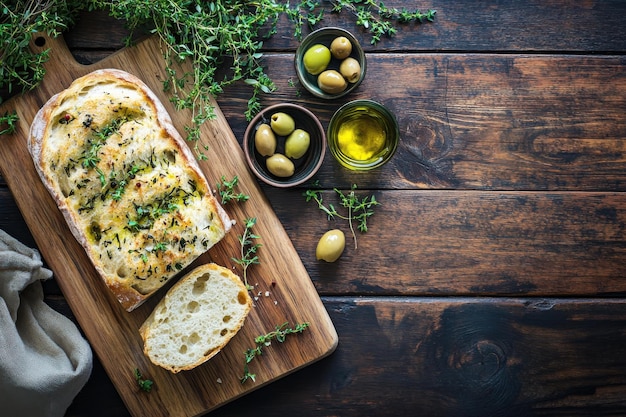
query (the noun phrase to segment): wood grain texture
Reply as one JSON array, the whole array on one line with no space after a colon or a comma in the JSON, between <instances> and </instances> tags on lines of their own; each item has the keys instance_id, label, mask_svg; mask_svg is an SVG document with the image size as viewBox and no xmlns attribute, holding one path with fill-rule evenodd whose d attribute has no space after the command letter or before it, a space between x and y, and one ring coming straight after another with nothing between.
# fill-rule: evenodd
<instances>
[{"instance_id":1,"label":"wood grain texture","mask_svg":"<svg viewBox=\"0 0 626 417\"><path fill-rule=\"evenodd\" d=\"M301 416L338 415L348 417L367 416L511 416L556 415L581 416L623 415L626 402L623 392L626 380L623 370L626 366L625 305L623 301L518 299L457 299L373 298L344 298L323 299L341 336L340 346L332 357L247 398L247 403L233 403L210 415L217 417L235 416L253 413L265 416L281 416L297 408Z\"/></svg>"},{"instance_id":2,"label":"wood grain texture","mask_svg":"<svg viewBox=\"0 0 626 417\"><path fill-rule=\"evenodd\" d=\"M319 264L314 258L315 239L330 226L345 228L345 223L330 221L300 194L312 183L290 191L261 186L308 271L340 336L335 354L209 413L217 417L249 415L354 416L626 416L626 326L624 289L626 237L624 189L626 26L622 24L626 2L619 0L558 0L536 1L432 0L424 2L388 1L389 6L438 9L436 23L404 26L397 36L373 46L348 13L326 15L322 25L338 25L354 32L368 52L368 75L357 92L344 99L374 98L388 105L397 116L403 131L402 145L392 163L372 174L355 174L342 169L328 156L318 178L326 200L334 202L332 188L348 189L355 182L364 194L374 193L382 204L371 219L369 233L359 237L359 250L349 246L337 265ZM276 36L264 43L266 68L280 90L263 98L263 106L285 101L303 104L317 114L325 127L340 102L321 102L290 83L296 80L292 59L297 44L290 24L281 19ZM87 12L65 38L79 62L95 62L120 48L127 33L121 22ZM131 416L98 360L93 376L67 412L67 417ZM239 142L247 124L243 116L251 89L235 84L217 100ZM30 235L7 189L0 186L0 227L11 229L28 242ZM48 303L72 318L72 311L53 281L45 284Z\"/></svg>"},{"instance_id":3,"label":"wood grain texture","mask_svg":"<svg viewBox=\"0 0 626 417\"><path fill-rule=\"evenodd\" d=\"M373 99L386 105L396 114L400 130L400 145L394 158L380 170L368 173L352 173L339 169L329 152L318 175L324 188L332 184L346 189L355 181L362 188L430 189L625 191L626 187L626 162L622 138L626 137L626 74L623 70L626 58L617 55L605 57L442 54L368 54L368 73L357 90L348 97L329 103L320 102L299 86L290 53L267 56L269 76L277 82L278 92L264 98L263 105L269 105L286 101L299 102L316 113L326 128L333 113L345 102L356 99ZM240 108L249 91L243 87L228 89L228 99L220 100L220 107L227 114L236 137L242 138L246 123ZM389 74L395 74L388 81L380 83Z\"/></svg>"},{"instance_id":4,"label":"wood grain texture","mask_svg":"<svg viewBox=\"0 0 626 417\"><path fill-rule=\"evenodd\" d=\"M626 295L626 196L622 193L572 193L435 191L357 190L357 196L374 195L380 203L368 221L368 233L357 233L358 249L353 246L347 221L339 219L328 221L325 214L295 190L287 194L267 189L268 195L320 293L326 295L356 294L369 295L451 295L616 296ZM315 262L315 244L324 231L331 228L339 228L347 235L347 245L340 263L328 264ZM326 204L334 204L343 215L337 195L331 191L322 194Z\"/></svg>"},{"instance_id":5,"label":"wood grain texture","mask_svg":"<svg viewBox=\"0 0 626 417\"><path fill-rule=\"evenodd\" d=\"M289 101L304 105L316 113L325 128L333 113L340 105L352 99L365 98L377 100L395 111L400 126L401 142L396 155L389 164L374 173L357 174L341 170L328 152L318 177L336 186L347 188L356 181L361 188L518 190L624 191L626 187L626 163L622 138L626 136L626 75L623 70L626 58L619 56L561 56L431 55L389 54L368 56L368 75L354 95L332 103L321 103L299 87L290 53L267 56L268 74L276 81L278 92L263 98L263 106ZM250 93L246 86L238 85L229 89L218 101L236 137L240 142L247 125L243 112ZM384 84L378 82L397 68L403 68L403 74Z\"/></svg>"},{"instance_id":6,"label":"wood grain texture","mask_svg":"<svg viewBox=\"0 0 626 417\"><path fill-rule=\"evenodd\" d=\"M340 219L329 221L313 202L306 202L300 190L286 191L267 188L265 192L315 285L318 292L326 296L348 294L371 295L435 295L458 296L480 295L585 296L624 296L626 292L626 238L626 196L621 193L547 193L531 192L519 193L432 191L410 192L389 190L370 193L381 202L368 222L369 232L357 233L358 249L354 247L347 222ZM330 228L339 228L346 234L348 243L340 263L330 264L316 262L315 247L323 232ZM15 208L8 206L0 208L0 215L9 217L7 232L17 231ZM323 192L323 199L339 208L340 202L334 192ZM371 194L366 190L358 191L359 195ZM28 241L28 236L19 236Z\"/></svg>"},{"instance_id":7,"label":"wood grain texture","mask_svg":"<svg viewBox=\"0 0 626 417\"><path fill-rule=\"evenodd\" d=\"M434 23L414 23L398 25L398 32L391 38L384 36L378 44L371 45L371 35L362 29L354 27L355 18L350 12L330 13L327 1L323 2L327 9L320 26L338 26L350 29L367 51L388 52L472 51L476 52L509 51L536 53L594 51L608 54L624 52L626 44L626 30L622 17L626 11L626 5L620 0L594 0L502 1L496 3L485 0L428 0L416 2L408 2L400 0L388 0L383 3L389 7L426 10L433 9L437 10ZM81 15L67 40L70 48L78 50L97 50L108 44L111 49L122 44L128 34L122 21L113 21L103 12L94 13L86 12ZM279 19L276 35L264 42L264 49L277 52L297 49L298 41L294 36L294 27L284 16ZM302 30L304 36L312 30L305 24ZM89 15L89 23L86 23L85 15ZM602 28L612 28L608 32Z\"/></svg>"},{"instance_id":8,"label":"wood grain texture","mask_svg":"<svg viewBox=\"0 0 626 417\"><path fill-rule=\"evenodd\" d=\"M127 313L106 288L86 255L72 235L56 205L39 180L26 147L28 130L34 115L49 97L65 88L77 77L99 68L110 67L123 69L139 77L158 95L172 117L175 127L181 131L191 116L184 112L176 112L162 92L161 81L164 77L157 38L149 38L131 49L116 54L94 66L81 66L73 61L62 39L51 39L41 35L45 43L42 47L51 49L46 78L38 89L5 104L16 106L20 121L17 132L3 139L3 146L0 150L0 169L47 264L53 272L77 320L132 415L168 416L193 416L202 414L332 353L337 343L336 332L304 266L268 202L245 165L242 151L223 116L216 107L217 118L205 127L203 135L209 142L211 159L199 163L210 183L216 184L222 175L229 179L238 174L241 182L240 190L251 197L247 204L228 207L229 215L238 222L230 233L208 253L200 257L193 265L213 261L223 266L236 268L232 258L239 255L240 245L237 237L243 233L245 217L258 216L255 233L263 237L263 249L258 253L264 264L251 269L248 279L260 296L255 299L255 307L248 317L244 327L218 355L206 364L191 371L175 375L153 365L143 354L143 348L138 329L169 285L132 313ZM309 322L312 326L295 340L288 340L271 354L267 354L258 366L256 382L240 383L239 379L243 373L244 352L254 345L254 338L285 322L292 324ZM140 395L133 371L136 367L155 382L155 389L149 395Z\"/></svg>"},{"instance_id":9,"label":"wood grain texture","mask_svg":"<svg viewBox=\"0 0 626 417\"><path fill-rule=\"evenodd\" d=\"M588 416L620 415L626 405L622 389L626 384L626 376L622 371L626 366L625 304L623 300L507 298L384 298L323 297L324 302L341 338L337 351L330 357L221 408L209 414L215 417L250 415L281 416L292 414L297 409L300 416L339 415L347 417L418 415L441 416L514 416L547 415ZM89 407L91 417L128 416L113 395L108 395L109 403L93 395L95 403ZM68 411L67 417L85 414L72 412L86 407L76 402Z\"/></svg>"}]
</instances>

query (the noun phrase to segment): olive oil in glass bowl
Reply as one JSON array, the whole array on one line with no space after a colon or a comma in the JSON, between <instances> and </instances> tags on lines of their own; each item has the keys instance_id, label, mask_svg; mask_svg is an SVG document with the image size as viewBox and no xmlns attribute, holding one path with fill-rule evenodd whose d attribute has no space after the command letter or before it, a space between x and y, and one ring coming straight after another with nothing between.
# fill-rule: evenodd
<instances>
[{"instance_id":1,"label":"olive oil in glass bowl","mask_svg":"<svg viewBox=\"0 0 626 417\"><path fill-rule=\"evenodd\" d=\"M397 148L399 137L399 131L397 122L393 114L381 104L371 100L355 100L345 104L337 110L330 120L327 135L328 142L331 153L341 165L349 169L361 171L370 170L381 166L390 160Z\"/></svg>"}]
</instances>

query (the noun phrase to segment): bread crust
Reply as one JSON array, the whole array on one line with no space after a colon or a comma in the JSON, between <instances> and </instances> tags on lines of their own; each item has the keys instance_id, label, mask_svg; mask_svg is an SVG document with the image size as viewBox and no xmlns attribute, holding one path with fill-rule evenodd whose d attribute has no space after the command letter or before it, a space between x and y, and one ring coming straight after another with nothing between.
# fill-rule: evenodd
<instances>
[{"instance_id":1,"label":"bread crust","mask_svg":"<svg viewBox=\"0 0 626 417\"><path fill-rule=\"evenodd\" d=\"M238 331L243 327L245 320L252 307L252 300L241 278L228 269L213 263L208 263L197 267L183 277L171 287L139 329L139 333L144 343L144 353L154 364L162 367L173 373L192 369L204 363L221 351ZM227 305L204 303L207 308L207 304L220 314L229 314L232 319L228 324L229 331L219 338L217 344L210 346L202 346L203 354L184 364L169 362L156 351L165 349L161 345L163 338L158 337L165 331L158 327L170 320L179 324L183 315L174 313L172 306L180 303L181 293L188 294L192 291L195 281L204 275L208 275L212 279L233 283L229 290L223 292L233 292L233 286L236 290L237 303ZM225 325L222 320L212 321L206 316L201 316L202 328L218 329ZM177 335L168 335L167 339L169 352L173 352L179 349ZM184 329L182 324L176 327L177 332L201 332L200 328ZM235 304L238 312L228 311ZM220 287L227 287L226 282ZM228 297L232 297L236 294L229 294ZM180 305L177 307L186 308ZM185 298L186 303L189 298Z\"/></svg>"},{"instance_id":2,"label":"bread crust","mask_svg":"<svg viewBox=\"0 0 626 417\"><path fill-rule=\"evenodd\" d=\"M231 229L232 221L213 195L211 189L192 152L174 126L168 113L156 95L136 76L117 69L101 69L78 78L65 90L51 97L37 113L31 126L28 145L37 172L62 213L72 234L84 249L104 282L127 311L135 309L181 270L220 240Z\"/></svg>"}]
</instances>

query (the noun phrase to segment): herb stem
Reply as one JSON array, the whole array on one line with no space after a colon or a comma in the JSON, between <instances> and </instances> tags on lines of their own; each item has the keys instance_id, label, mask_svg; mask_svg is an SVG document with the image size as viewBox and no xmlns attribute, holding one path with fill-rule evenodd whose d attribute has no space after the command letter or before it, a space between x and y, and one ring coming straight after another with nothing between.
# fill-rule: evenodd
<instances>
[{"instance_id":1,"label":"herb stem","mask_svg":"<svg viewBox=\"0 0 626 417\"><path fill-rule=\"evenodd\" d=\"M230 258L235 262L242 267L242 277L245 285L248 290L252 290L255 288L249 284L247 278L247 272L250 265L256 264L260 263L258 256L256 254L257 251L263 244L253 242L253 239L259 239L260 237L252 232L252 229L256 223L256 218L248 218L244 220L245 228L243 234L239 238L241 249L240 254L242 258Z\"/></svg>"},{"instance_id":2,"label":"herb stem","mask_svg":"<svg viewBox=\"0 0 626 417\"><path fill-rule=\"evenodd\" d=\"M341 205L348 210L348 215L346 216L339 213L332 204L325 205L322 196L321 191L317 190L308 190L303 194L307 201L314 200L318 204L318 208L327 214L329 220L337 217L348 221L349 225L354 241L356 250L358 247L356 232L354 226L354 221L358 222L357 228L362 234L368 231L367 223L367 219L374 214L373 206L381 205L373 195L360 198L355 193L357 186L353 184L349 192L345 193L335 187L334 190L341 200Z\"/></svg>"},{"instance_id":3,"label":"herb stem","mask_svg":"<svg viewBox=\"0 0 626 417\"><path fill-rule=\"evenodd\" d=\"M307 322L297 324L292 328L287 327L289 322L285 322L274 327L275 329L264 335L257 336L255 339L255 347L249 349L245 352L244 371L244 375L239 379L243 385L249 379L255 382L256 374L250 373L248 364L256 357L262 355L264 347L269 347L274 339L279 343L283 343L288 335L292 334L301 333L309 327L309 323Z\"/></svg>"}]
</instances>

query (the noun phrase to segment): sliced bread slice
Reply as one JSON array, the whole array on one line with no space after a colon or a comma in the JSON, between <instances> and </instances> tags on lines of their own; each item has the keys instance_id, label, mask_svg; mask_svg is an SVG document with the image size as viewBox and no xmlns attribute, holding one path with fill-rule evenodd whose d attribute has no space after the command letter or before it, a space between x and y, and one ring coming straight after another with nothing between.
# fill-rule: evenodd
<instances>
[{"instance_id":1,"label":"sliced bread slice","mask_svg":"<svg viewBox=\"0 0 626 417\"><path fill-rule=\"evenodd\" d=\"M242 327L252 305L252 300L240 278L228 269L213 263L209 263L198 267L187 274L169 290L140 328L140 333L144 343L144 353L154 364L169 370L173 373L192 369L205 362L219 352Z\"/></svg>"}]
</instances>

